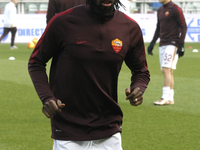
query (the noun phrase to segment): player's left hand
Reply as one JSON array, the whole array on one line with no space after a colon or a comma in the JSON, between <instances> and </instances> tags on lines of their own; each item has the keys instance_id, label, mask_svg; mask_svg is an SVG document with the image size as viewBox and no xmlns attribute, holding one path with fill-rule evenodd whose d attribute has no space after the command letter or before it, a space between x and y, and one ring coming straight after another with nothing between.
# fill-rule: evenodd
<instances>
[{"instance_id":1,"label":"player's left hand","mask_svg":"<svg viewBox=\"0 0 200 150\"><path fill-rule=\"evenodd\" d=\"M143 101L143 94L140 89L139 87L135 88L131 93L130 88L127 88L125 91L127 98L126 96L126 100L129 100L131 105L135 106L140 105Z\"/></svg>"},{"instance_id":2,"label":"player's left hand","mask_svg":"<svg viewBox=\"0 0 200 150\"><path fill-rule=\"evenodd\" d=\"M179 57L179 58L183 56L184 54L184 45L183 44L179 44L178 48L177 49L177 53Z\"/></svg>"}]
</instances>

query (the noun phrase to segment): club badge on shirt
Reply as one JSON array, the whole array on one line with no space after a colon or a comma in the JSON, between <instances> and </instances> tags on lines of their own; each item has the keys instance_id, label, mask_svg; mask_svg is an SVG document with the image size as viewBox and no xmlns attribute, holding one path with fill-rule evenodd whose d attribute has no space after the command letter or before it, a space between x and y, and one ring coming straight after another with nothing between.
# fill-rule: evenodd
<instances>
[{"instance_id":1,"label":"club badge on shirt","mask_svg":"<svg viewBox=\"0 0 200 150\"><path fill-rule=\"evenodd\" d=\"M111 42L113 50L117 53L119 53L120 52L123 45L122 41L117 38L113 40L111 41L113 42Z\"/></svg>"},{"instance_id":2,"label":"club badge on shirt","mask_svg":"<svg viewBox=\"0 0 200 150\"><path fill-rule=\"evenodd\" d=\"M169 11L166 11L165 14L165 16L168 16L169 15Z\"/></svg>"}]
</instances>

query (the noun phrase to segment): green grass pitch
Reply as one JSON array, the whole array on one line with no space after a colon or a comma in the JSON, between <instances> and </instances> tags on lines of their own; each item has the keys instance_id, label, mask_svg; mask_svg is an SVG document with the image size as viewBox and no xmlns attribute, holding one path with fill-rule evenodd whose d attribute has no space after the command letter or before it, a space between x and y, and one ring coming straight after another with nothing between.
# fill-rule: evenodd
<instances>
[{"instance_id":1,"label":"green grass pitch","mask_svg":"<svg viewBox=\"0 0 200 150\"><path fill-rule=\"evenodd\" d=\"M153 105L153 102L161 97L163 82L163 77L160 68L158 57L158 44L156 44L153 51L154 55L147 55L147 61L151 76L151 80L147 89L144 95L144 101L142 105L135 107L130 105L128 101L125 100L125 89L130 85L130 70L123 64L119 78L119 88L118 86L119 103L124 113L122 135L123 150L196 150L200 149L200 121L199 117L200 111L200 65L200 51L197 53L192 52L193 48L200 50L200 43L185 43L185 56L179 59L177 66L177 70L174 71L175 85L175 104L168 106L157 106ZM10 45L1 43L0 46L0 150L52 150L52 143L50 127L50 120L45 117L42 113L42 105L36 93L29 76L27 68L28 60L32 51L33 50L27 48L27 44L15 44L20 49L16 50L9 50ZM7 60L11 56L15 57L15 60ZM146 49L149 43L145 43Z\"/></svg>"}]
</instances>

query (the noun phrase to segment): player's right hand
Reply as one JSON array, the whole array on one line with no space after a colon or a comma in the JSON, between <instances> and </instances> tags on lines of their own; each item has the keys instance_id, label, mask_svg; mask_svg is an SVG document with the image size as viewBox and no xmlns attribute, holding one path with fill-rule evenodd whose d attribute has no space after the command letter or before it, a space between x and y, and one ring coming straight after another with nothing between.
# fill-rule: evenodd
<instances>
[{"instance_id":1,"label":"player's right hand","mask_svg":"<svg viewBox=\"0 0 200 150\"><path fill-rule=\"evenodd\" d=\"M54 100L50 100L44 104L43 107L42 111L46 116L48 118L52 118L57 112L61 112L61 110L64 106L65 108L65 104L63 103L59 100L55 101Z\"/></svg>"},{"instance_id":2,"label":"player's right hand","mask_svg":"<svg viewBox=\"0 0 200 150\"><path fill-rule=\"evenodd\" d=\"M155 43L151 42L149 46L148 47L147 51L149 55L153 55L153 53L152 53Z\"/></svg>"}]
</instances>

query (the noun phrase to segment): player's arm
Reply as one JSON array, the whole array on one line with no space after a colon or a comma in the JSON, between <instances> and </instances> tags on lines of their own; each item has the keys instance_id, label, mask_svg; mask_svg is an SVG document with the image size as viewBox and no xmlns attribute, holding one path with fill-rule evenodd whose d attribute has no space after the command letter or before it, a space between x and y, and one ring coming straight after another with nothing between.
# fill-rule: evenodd
<instances>
[{"instance_id":1,"label":"player's arm","mask_svg":"<svg viewBox=\"0 0 200 150\"><path fill-rule=\"evenodd\" d=\"M149 55L153 55L153 51L152 53L155 44L158 38L159 38L160 28L160 23L158 19L158 15L157 18L157 23L155 32L153 38L148 47L147 51Z\"/></svg>"},{"instance_id":2,"label":"player's arm","mask_svg":"<svg viewBox=\"0 0 200 150\"><path fill-rule=\"evenodd\" d=\"M184 55L184 42L186 34L187 28L187 27L184 15L181 9L181 7L180 9L177 5L174 10L175 10L175 21L176 19L178 26L179 24L180 31L180 35L179 44L177 50L178 56L181 57Z\"/></svg>"},{"instance_id":3,"label":"player's arm","mask_svg":"<svg viewBox=\"0 0 200 150\"><path fill-rule=\"evenodd\" d=\"M187 26L184 15L181 9L182 8L177 7L177 9L175 9L175 20L177 21L177 25L178 23L180 30L181 28L180 33L180 38L179 43L184 44L184 42L187 30Z\"/></svg>"},{"instance_id":4,"label":"player's arm","mask_svg":"<svg viewBox=\"0 0 200 150\"><path fill-rule=\"evenodd\" d=\"M10 15L11 28L15 27L14 26L14 25L16 18L16 7L15 9L11 9L10 12L9 16Z\"/></svg>"},{"instance_id":5,"label":"player's arm","mask_svg":"<svg viewBox=\"0 0 200 150\"><path fill-rule=\"evenodd\" d=\"M49 25L48 25L39 41L38 42L35 48L30 57L28 64L28 70L33 83L36 91L43 104L43 113L48 117L52 117L62 106L63 105L59 104L57 99L54 95L52 91L48 81L48 77L46 71L46 65L48 61L52 58L57 51L59 51L59 47L57 43L56 42L55 36L53 30L56 27Z\"/></svg>"},{"instance_id":6,"label":"player's arm","mask_svg":"<svg viewBox=\"0 0 200 150\"><path fill-rule=\"evenodd\" d=\"M130 102L131 105L136 106L141 104L143 100L143 94L149 82L150 78L149 69L148 71L147 65L143 37L141 30L140 31L139 26L138 26L134 28L135 30L133 33L132 31L130 35L131 43L131 48L128 52L126 56L125 61L126 65L130 68L132 74L131 78L131 82L130 86L131 87L126 89L126 94L127 98Z\"/></svg>"}]
</instances>

